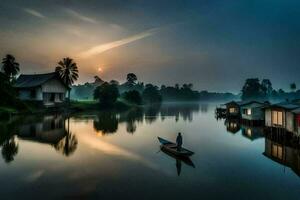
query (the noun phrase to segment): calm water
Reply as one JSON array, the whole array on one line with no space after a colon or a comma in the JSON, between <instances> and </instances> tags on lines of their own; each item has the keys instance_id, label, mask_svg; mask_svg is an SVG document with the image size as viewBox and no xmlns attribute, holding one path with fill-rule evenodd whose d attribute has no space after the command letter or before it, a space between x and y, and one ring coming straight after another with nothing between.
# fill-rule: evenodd
<instances>
[{"instance_id":1,"label":"calm water","mask_svg":"<svg viewBox=\"0 0 300 200\"><path fill-rule=\"evenodd\" d=\"M264 138L261 128L255 128L245 127L233 121L215 120L214 115L215 104L169 104L164 106L126 112L118 114L106 112L77 114L67 119L63 116L45 116L16 118L8 122L0 123L0 141L2 156L0 160L0 199L4 199L37 197L47 199L57 198L62 199L162 199L251 199L265 198L276 199L300 199L300 179L297 174L300 164L299 153L296 149L278 141ZM157 135L174 141L178 131L183 132L184 146L195 152L190 160L179 160L160 151Z\"/></svg>"}]
</instances>

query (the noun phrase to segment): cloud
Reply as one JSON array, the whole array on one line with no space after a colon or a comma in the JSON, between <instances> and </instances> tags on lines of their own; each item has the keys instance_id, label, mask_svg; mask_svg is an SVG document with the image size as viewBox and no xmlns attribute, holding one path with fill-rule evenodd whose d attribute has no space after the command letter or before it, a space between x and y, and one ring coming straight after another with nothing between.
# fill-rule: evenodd
<instances>
[{"instance_id":1,"label":"cloud","mask_svg":"<svg viewBox=\"0 0 300 200\"><path fill-rule=\"evenodd\" d=\"M44 15L37 11L29 8L24 8L23 10L27 13L33 16L40 18L46 18Z\"/></svg>"},{"instance_id":2,"label":"cloud","mask_svg":"<svg viewBox=\"0 0 300 200\"><path fill-rule=\"evenodd\" d=\"M86 22L94 24L98 23L97 22L95 19L85 16L71 9L65 9L67 13L68 13L74 17L83 21Z\"/></svg>"},{"instance_id":3,"label":"cloud","mask_svg":"<svg viewBox=\"0 0 300 200\"><path fill-rule=\"evenodd\" d=\"M158 30L158 28L154 28L144 32L119 40L104 44L100 44L80 53L79 56L79 57L83 58L87 58L95 55L100 54L104 52L127 44L132 42L140 40L147 37L151 36L157 32Z\"/></svg>"}]
</instances>

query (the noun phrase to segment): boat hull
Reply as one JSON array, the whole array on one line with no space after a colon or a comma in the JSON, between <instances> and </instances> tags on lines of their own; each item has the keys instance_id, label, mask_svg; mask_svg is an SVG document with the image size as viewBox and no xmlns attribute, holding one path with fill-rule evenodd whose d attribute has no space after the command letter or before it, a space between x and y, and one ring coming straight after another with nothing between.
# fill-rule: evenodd
<instances>
[{"instance_id":1,"label":"boat hull","mask_svg":"<svg viewBox=\"0 0 300 200\"><path fill-rule=\"evenodd\" d=\"M179 149L178 149L176 144L174 143L159 137L158 138L158 139L161 144L161 148L168 152L173 154L177 156L190 156L194 154L195 153L191 151L182 147Z\"/></svg>"}]
</instances>

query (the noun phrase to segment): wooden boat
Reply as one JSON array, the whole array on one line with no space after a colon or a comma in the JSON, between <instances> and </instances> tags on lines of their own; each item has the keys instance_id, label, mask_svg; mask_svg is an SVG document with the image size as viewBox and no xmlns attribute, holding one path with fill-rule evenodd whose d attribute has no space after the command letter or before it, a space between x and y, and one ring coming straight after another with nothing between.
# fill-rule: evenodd
<instances>
[{"instance_id":1,"label":"wooden boat","mask_svg":"<svg viewBox=\"0 0 300 200\"><path fill-rule=\"evenodd\" d=\"M158 137L159 142L162 144L161 148L177 156L190 156L194 154L195 153L182 147L180 151L177 150L177 145L174 143L164 139L160 137Z\"/></svg>"}]
</instances>

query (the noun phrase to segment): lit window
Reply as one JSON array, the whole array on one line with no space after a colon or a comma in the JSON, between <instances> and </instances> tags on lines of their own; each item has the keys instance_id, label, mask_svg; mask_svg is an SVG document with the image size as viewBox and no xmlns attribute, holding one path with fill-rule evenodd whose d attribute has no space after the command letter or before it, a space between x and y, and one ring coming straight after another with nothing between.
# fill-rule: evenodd
<instances>
[{"instance_id":1,"label":"lit window","mask_svg":"<svg viewBox=\"0 0 300 200\"><path fill-rule=\"evenodd\" d=\"M278 125L282 126L283 124L283 112L279 111L272 111L272 120L274 125Z\"/></svg>"},{"instance_id":2,"label":"lit window","mask_svg":"<svg viewBox=\"0 0 300 200\"><path fill-rule=\"evenodd\" d=\"M229 112L231 113L235 113L236 111L236 109L232 107L233 108L229 108Z\"/></svg>"},{"instance_id":3,"label":"lit window","mask_svg":"<svg viewBox=\"0 0 300 200\"><path fill-rule=\"evenodd\" d=\"M246 131L248 136L251 137L252 135L252 131L249 127L247 130L248 131Z\"/></svg>"},{"instance_id":4,"label":"lit window","mask_svg":"<svg viewBox=\"0 0 300 200\"><path fill-rule=\"evenodd\" d=\"M247 115L251 115L252 114L252 110L251 109L247 109Z\"/></svg>"},{"instance_id":5,"label":"lit window","mask_svg":"<svg viewBox=\"0 0 300 200\"><path fill-rule=\"evenodd\" d=\"M282 146L280 146L276 144L272 144L272 152L271 152L273 157L275 157L279 159L282 159L283 157L283 150Z\"/></svg>"}]
</instances>

